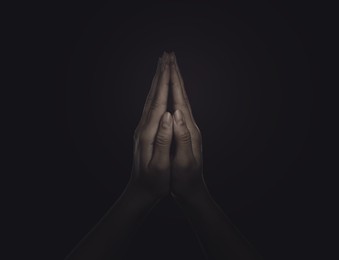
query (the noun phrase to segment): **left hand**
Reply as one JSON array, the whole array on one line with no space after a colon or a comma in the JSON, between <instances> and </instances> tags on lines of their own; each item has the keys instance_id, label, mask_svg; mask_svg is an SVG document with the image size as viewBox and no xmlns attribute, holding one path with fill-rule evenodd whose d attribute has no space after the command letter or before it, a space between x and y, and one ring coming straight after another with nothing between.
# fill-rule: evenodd
<instances>
[{"instance_id":1,"label":"left hand","mask_svg":"<svg viewBox=\"0 0 339 260\"><path fill-rule=\"evenodd\" d=\"M170 187L170 147L172 139L173 129L172 115L167 111L167 107L168 90L170 77L169 60L169 55L165 52L159 61L157 70L153 80L152 85L145 104L141 119L135 131L134 138L134 156L132 173L129 185L150 195L154 198L160 198L168 194Z\"/></svg>"}]
</instances>

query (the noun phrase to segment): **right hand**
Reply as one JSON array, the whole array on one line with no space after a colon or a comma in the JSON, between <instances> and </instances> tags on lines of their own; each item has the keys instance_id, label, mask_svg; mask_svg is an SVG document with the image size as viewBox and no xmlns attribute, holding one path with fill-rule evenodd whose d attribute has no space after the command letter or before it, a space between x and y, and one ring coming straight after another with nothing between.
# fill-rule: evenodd
<instances>
[{"instance_id":1,"label":"right hand","mask_svg":"<svg viewBox=\"0 0 339 260\"><path fill-rule=\"evenodd\" d=\"M184 86L183 80L178 67L174 53L172 53L170 59L170 76L172 84L173 103L175 111L173 116L174 120L173 129L174 127L174 136L176 145L176 149L172 164L172 184L171 191L174 198L185 198L189 196L194 196L195 194L207 191L203 176L202 149L202 140L200 131L194 119Z\"/></svg>"}]
</instances>

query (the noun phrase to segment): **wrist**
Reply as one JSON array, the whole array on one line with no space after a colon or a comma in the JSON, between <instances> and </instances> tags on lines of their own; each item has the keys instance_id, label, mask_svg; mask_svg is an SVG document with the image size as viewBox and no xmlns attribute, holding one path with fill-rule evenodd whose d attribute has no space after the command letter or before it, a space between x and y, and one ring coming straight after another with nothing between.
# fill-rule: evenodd
<instances>
[{"instance_id":1,"label":"wrist","mask_svg":"<svg viewBox=\"0 0 339 260\"><path fill-rule=\"evenodd\" d=\"M163 195L151 191L139 183L131 179L128 183L124 192L126 194L128 194L128 196L135 197L137 200L155 204L162 199Z\"/></svg>"},{"instance_id":2,"label":"wrist","mask_svg":"<svg viewBox=\"0 0 339 260\"><path fill-rule=\"evenodd\" d=\"M195 218L195 216L202 216L209 212L210 212L211 208L214 208L214 201L208 190L206 186L205 186L199 190L185 194L185 196L181 195L182 196L175 195L177 194L172 194L172 196L178 205L183 211L188 218Z\"/></svg>"},{"instance_id":3,"label":"wrist","mask_svg":"<svg viewBox=\"0 0 339 260\"><path fill-rule=\"evenodd\" d=\"M207 187L203 180L198 184L187 187L183 189L179 192L173 191L171 192L171 196L180 204L195 204L205 200L210 197L210 195Z\"/></svg>"}]
</instances>

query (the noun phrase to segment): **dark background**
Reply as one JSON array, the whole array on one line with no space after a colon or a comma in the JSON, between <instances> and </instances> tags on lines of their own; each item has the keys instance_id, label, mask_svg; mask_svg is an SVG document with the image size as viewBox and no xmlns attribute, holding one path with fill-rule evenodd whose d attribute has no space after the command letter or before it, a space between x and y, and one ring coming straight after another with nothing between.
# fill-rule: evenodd
<instances>
[{"instance_id":1,"label":"dark background","mask_svg":"<svg viewBox=\"0 0 339 260\"><path fill-rule=\"evenodd\" d=\"M24 256L34 248L36 258L63 259L102 216L122 192L129 178L132 162L133 133L140 117L155 69L157 60L164 50L175 51L184 80L195 118L203 136L204 177L212 195L240 230L266 259L300 259L320 253L320 245L312 246L318 235L319 228L315 222L319 213L317 201L320 185L317 181L322 166L320 129L317 122L319 102L318 67L318 26L320 11L315 5L298 1L226 1L222 3L199 1L168 1L129 3L67 1L30 6L27 19L33 22L31 26L20 20L26 32L22 40L31 46L27 51L32 57L24 61L27 73L37 75L36 80L24 85L21 97L24 105L14 108L20 110L25 129L19 151L23 158L19 167L25 171L19 186L20 207L17 222L24 226L18 236L26 246L16 252ZM142 225L132 243L128 259L203 259L197 240L182 213L170 199L165 199L155 208ZM22 211L27 217L22 222Z\"/></svg>"}]
</instances>

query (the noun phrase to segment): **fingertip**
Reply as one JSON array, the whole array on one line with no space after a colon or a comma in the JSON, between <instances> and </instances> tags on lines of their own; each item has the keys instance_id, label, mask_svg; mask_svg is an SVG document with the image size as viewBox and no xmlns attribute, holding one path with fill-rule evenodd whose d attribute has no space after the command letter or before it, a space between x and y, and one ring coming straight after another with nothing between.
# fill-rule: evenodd
<instances>
[{"instance_id":1,"label":"fingertip","mask_svg":"<svg viewBox=\"0 0 339 260\"><path fill-rule=\"evenodd\" d=\"M180 125L184 124L184 119L183 114L181 110L177 109L176 111L175 109L174 115L174 119L176 123Z\"/></svg>"},{"instance_id":2,"label":"fingertip","mask_svg":"<svg viewBox=\"0 0 339 260\"><path fill-rule=\"evenodd\" d=\"M164 115L164 119L167 121L171 121L171 117L172 119L170 112L165 112Z\"/></svg>"},{"instance_id":3,"label":"fingertip","mask_svg":"<svg viewBox=\"0 0 339 260\"><path fill-rule=\"evenodd\" d=\"M170 113L169 112L165 112L162 118L162 126L165 127L170 127L172 123L172 117Z\"/></svg>"},{"instance_id":4,"label":"fingertip","mask_svg":"<svg viewBox=\"0 0 339 260\"><path fill-rule=\"evenodd\" d=\"M179 132L183 131L187 128L184 116L182 112L183 111L176 109L178 110L175 110L173 118L174 118L174 130Z\"/></svg>"},{"instance_id":5,"label":"fingertip","mask_svg":"<svg viewBox=\"0 0 339 260\"><path fill-rule=\"evenodd\" d=\"M168 67L170 57L169 56L169 55L165 50L164 53L162 57L162 62L161 71L163 72L167 70L169 66Z\"/></svg>"}]
</instances>

